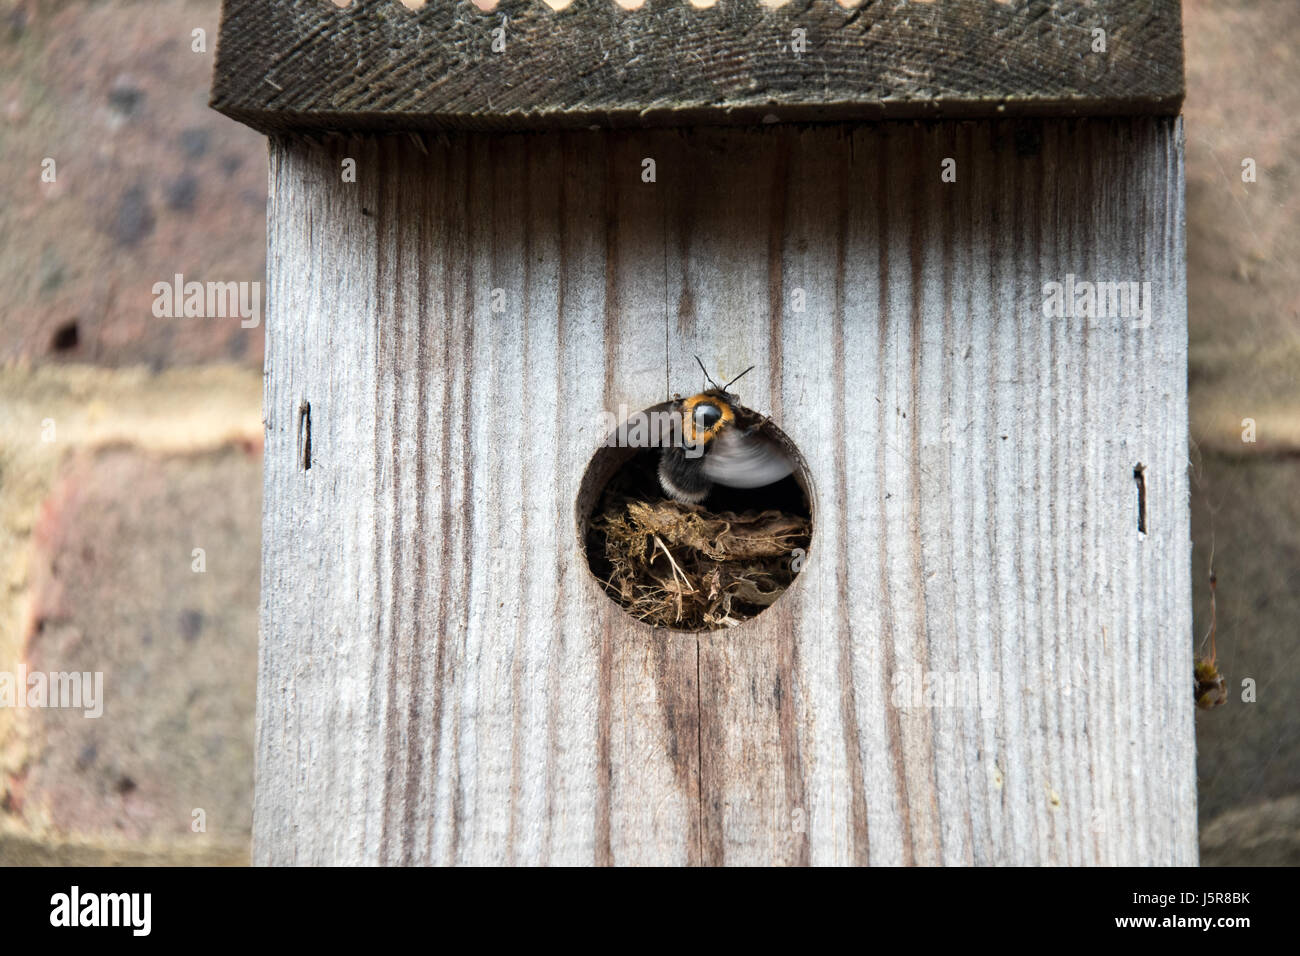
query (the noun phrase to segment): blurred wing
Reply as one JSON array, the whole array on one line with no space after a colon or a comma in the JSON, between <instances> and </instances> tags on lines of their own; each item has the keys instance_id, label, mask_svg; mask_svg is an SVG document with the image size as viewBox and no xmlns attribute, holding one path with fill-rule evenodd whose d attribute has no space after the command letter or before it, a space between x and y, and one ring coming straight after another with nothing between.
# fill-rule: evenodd
<instances>
[{"instance_id":1,"label":"blurred wing","mask_svg":"<svg viewBox=\"0 0 1300 956\"><path fill-rule=\"evenodd\" d=\"M713 441L703 458L702 467L704 474L716 483L737 488L752 488L764 486L780 480L793 471L793 464L776 442L757 432L749 434L733 429L725 429Z\"/></svg>"}]
</instances>

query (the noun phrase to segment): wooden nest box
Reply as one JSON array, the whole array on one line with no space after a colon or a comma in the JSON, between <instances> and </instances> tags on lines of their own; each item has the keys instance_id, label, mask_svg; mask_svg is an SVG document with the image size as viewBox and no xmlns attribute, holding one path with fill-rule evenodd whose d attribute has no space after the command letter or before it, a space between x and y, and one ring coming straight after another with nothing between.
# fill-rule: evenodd
<instances>
[{"instance_id":1,"label":"wooden nest box","mask_svg":"<svg viewBox=\"0 0 1300 956\"><path fill-rule=\"evenodd\" d=\"M578 0L559 12L536 0L502 0L488 11L464 1L225 0L212 105L270 136L264 550L254 854L257 863L775 864L1193 864L1197 861L1187 437L1181 26L1177 0L972 0L762 3ZM582 530L609 417L702 390L696 355L718 377L756 366L736 390L797 446L812 519L811 543L794 583L770 608L739 626L692 633L641 624L610 598L590 570Z\"/></svg>"}]
</instances>

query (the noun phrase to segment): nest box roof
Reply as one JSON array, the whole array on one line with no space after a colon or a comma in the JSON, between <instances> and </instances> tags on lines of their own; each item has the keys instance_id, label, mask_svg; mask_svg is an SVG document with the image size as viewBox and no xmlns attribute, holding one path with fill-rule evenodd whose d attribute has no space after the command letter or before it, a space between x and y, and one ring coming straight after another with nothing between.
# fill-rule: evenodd
<instances>
[{"instance_id":1,"label":"nest box roof","mask_svg":"<svg viewBox=\"0 0 1300 956\"><path fill-rule=\"evenodd\" d=\"M211 106L263 132L346 130L528 129L1022 115L1115 115L1178 112L1184 92L1179 0L761 0L639 0L616 0L574 0L559 11L541 0L356 0L342 9L332 0L224 0Z\"/></svg>"}]
</instances>

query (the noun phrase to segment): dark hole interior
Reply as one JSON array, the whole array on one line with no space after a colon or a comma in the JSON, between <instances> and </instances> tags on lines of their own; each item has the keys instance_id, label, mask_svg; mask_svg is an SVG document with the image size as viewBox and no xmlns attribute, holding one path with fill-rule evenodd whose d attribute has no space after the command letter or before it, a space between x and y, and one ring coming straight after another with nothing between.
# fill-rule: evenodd
<instances>
[{"instance_id":1,"label":"dark hole interior","mask_svg":"<svg viewBox=\"0 0 1300 956\"><path fill-rule=\"evenodd\" d=\"M51 349L58 352L69 351L76 348L79 343L79 330L77 321L70 321L58 326L51 340Z\"/></svg>"}]
</instances>

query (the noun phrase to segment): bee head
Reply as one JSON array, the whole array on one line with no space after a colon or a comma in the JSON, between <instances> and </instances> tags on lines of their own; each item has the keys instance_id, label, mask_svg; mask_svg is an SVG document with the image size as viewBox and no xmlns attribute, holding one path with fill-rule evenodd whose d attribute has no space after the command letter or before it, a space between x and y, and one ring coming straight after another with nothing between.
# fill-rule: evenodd
<instances>
[{"instance_id":1,"label":"bee head","mask_svg":"<svg viewBox=\"0 0 1300 956\"><path fill-rule=\"evenodd\" d=\"M733 407L737 398L726 390L736 381L752 370L754 366L750 366L725 385L719 386L712 379L700 358L696 356L696 360L709 383L713 385L712 389L678 402L682 417L684 437L688 445L700 448L706 445L723 430L736 422Z\"/></svg>"},{"instance_id":2,"label":"bee head","mask_svg":"<svg viewBox=\"0 0 1300 956\"><path fill-rule=\"evenodd\" d=\"M716 388L682 400L680 404L684 435L687 442L694 445L706 445L724 429L735 422L735 415L732 405L733 397L728 393Z\"/></svg>"}]
</instances>

